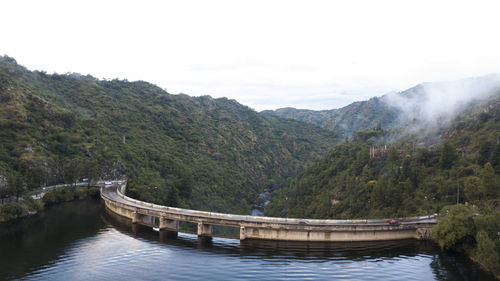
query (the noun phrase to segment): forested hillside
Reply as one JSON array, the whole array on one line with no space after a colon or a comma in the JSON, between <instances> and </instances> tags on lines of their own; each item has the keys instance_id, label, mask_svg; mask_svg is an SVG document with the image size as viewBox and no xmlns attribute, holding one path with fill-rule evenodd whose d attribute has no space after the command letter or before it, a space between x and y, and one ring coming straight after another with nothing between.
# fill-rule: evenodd
<instances>
[{"instance_id":1,"label":"forested hillside","mask_svg":"<svg viewBox=\"0 0 500 281\"><path fill-rule=\"evenodd\" d=\"M337 133L342 136L352 137L356 131L372 128L379 126L384 129L389 129L395 126L398 122L397 118L399 113L398 109L388 106L386 101L386 97L375 97L365 101L355 102L345 107L337 109L314 111L316 110L310 110L290 108L283 108L275 110L266 110L261 113L276 116L298 120L319 126L326 129Z\"/></svg>"},{"instance_id":2,"label":"forested hillside","mask_svg":"<svg viewBox=\"0 0 500 281\"><path fill-rule=\"evenodd\" d=\"M480 103L470 104L450 121L445 118L424 120L396 130L389 131L378 128L359 131L352 138L337 146L322 159L303 172L285 188L276 193L266 210L266 214L272 216L314 218L391 218L440 213L438 223L432 230L432 235L442 248L464 252L488 271L500 276L500 193L500 91L496 90Z\"/></svg>"},{"instance_id":3,"label":"forested hillside","mask_svg":"<svg viewBox=\"0 0 500 281\"><path fill-rule=\"evenodd\" d=\"M449 125L449 121L456 117L456 114L471 107L487 103L491 97L500 90L500 76L493 74L484 76L453 81L442 82L424 83L415 86L404 91L387 94L380 97L375 97L365 101L359 101L338 109L316 111L291 108L285 108L263 111L264 114L294 119L317 125L334 132L344 137L353 137L357 131L376 128L386 130L386 141L395 142L402 137L409 137L422 136L428 140L437 133Z\"/></svg>"},{"instance_id":4,"label":"forested hillside","mask_svg":"<svg viewBox=\"0 0 500 281\"><path fill-rule=\"evenodd\" d=\"M261 190L278 188L330 148L339 140L334 133L297 121L262 115L232 100L170 94L156 86L143 81L103 80L77 74L51 75L37 71L30 71L16 63L14 59L0 56L0 194L18 194L41 185L65 182L69 183L84 178L94 179L119 177L124 174L130 178L129 192L131 196L151 202L206 210L247 213Z\"/></svg>"},{"instance_id":5,"label":"forested hillside","mask_svg":"<svg viewBox=\"0 0 500 281\"><path fill-rule=\"evenodd\" d=\"M498 208L500 191L500 91L486 103L471 107L457 116L445 129L439 131L440 142L425 147L420 142L425 136L404 139L392 144L387 144L383 141L390 132L379 129L369 129L357 132L353 138L337 146L322 159L303 172L273 200L267 211L268 215L298 217L333 218L400 217L438 212L443 206L456 203L459 189L459 203L473 203L486 200Z\"/></svg>"}]
</instances>

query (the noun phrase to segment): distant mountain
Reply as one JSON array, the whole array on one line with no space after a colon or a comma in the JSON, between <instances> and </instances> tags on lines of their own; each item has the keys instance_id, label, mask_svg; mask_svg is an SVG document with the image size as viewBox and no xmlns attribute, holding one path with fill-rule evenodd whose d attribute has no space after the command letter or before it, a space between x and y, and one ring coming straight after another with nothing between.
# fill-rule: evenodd
<instances>
[{"instance_id":1,"label":"distant mountain","mask_svg":"<svg viewBox=\"0 0 500 281\"><path fill-rule=\"evenodd\" d=\"M449 125L449 121L456 117L458 113L472 106L488 102L500 89L500 75L488 75L480 77L464 79L456 81L427 83L423 83L402 92L387 94L381 97L375 97L365 101L356 102L343 108L319 111L290 108L283 108L275 110L268 110L261 112L265 114L298 120L317 125L345 137L352 137L358 131L369 129L375 129L392 130L391 140L396 140L403 136L411 135L430 136Z\"/></svg>"},{"instance_id":2,"label":"distant mountain","mask_svg":"<svg viewBox=\"0 0 500 281\"><path fill-rule=\"evenodd\" d=\"M379 98L375 97L365 101L360 101L339 109L325 110L318 111L290 108L283 108L275 110L268 110L261 112L265 114L277 116L285 118L289 118L317 125L328 130L333 131L343 136L352 137L355 132L369 128L375 128L378 126L388 129L392 128L397 122L398 110L389 106L386 102L386 97Z\"/></svg>"},{"instance_id":3,"label":"distant mountain","mask_svg":"<svg viewBox=\"0 0 500 281\"><path fill-rule=\"evenodd\" d=\"M293 177L340 140L335 133L298 121L260 114L233 100L170 94L158 87L143 81L131 82L120 80L100 80L88 75L71 74L61 75L28 70L17 64L14 59L0 56L0 180L0 194L13 193L4 183L17 178L22 182L21 188L28 189L48 183L71 182L81 178L111 178L125 174L130 177L130 195L146 201L213 211L248 213L259 192L284 186L288 178Z\"/></svg>"},{"instance_id":4,"label":"distant mountain","mask_svg":"<svg viewBox=\"0 0 500 281\"><path fill-rule=\"evenodd\" d=\"M454 118L446 122L437 130L440 138L431 145L419 143L421 138L418 134L405 136L395 141L387 142L380 141L391 132L382 130L366 130L357 132L351 139L338 145L321 159L308 168L291 181L289 186L276 192L266 210L266 215L311 218L383 218L422 215L438 212L446 205L456 204L458 187L458 202L481 206L482 211L490 209L500 210L500 89L485 95L481 102L468 101L468 106L455 113ZM410 93L417 95L421 89L417 88Z\"/></svg>"},{"instance_id":5,"label":"distant mountain","mask_svg":"<svg viewBox=\"0 0 500 281\"><path fill-rule=\"evenodd\" d=\"M74 181L83 178L114 178L126 173L130 178L129 195L151 202L206 210L247 213L262 190L277 190L288 186L288 182L347 137L366 141L375 146L385 145L440 146L443 140L450 140L462 153L475 152L481 147L485 159L489 157L492 148L476 138L486 133L470 133L476 124L469 120L496 120L496 116L485 115L498 94L498 76L490 76L445 83L424 83L406 91L355 103L340 109L321 111L286 109L259 113L233 100L170 94L158 87L144 81L130 82L123 80L100 80L90 76L71 73L62 75L29 70L17 64L14 59L0 56L0 196L32 188L45 184ZM488 135L488 143L494 143L492 136ZM481 117L470 119L471 113ZM458 126L450 128L451 121Z\"/></svg>"}]
</instances>

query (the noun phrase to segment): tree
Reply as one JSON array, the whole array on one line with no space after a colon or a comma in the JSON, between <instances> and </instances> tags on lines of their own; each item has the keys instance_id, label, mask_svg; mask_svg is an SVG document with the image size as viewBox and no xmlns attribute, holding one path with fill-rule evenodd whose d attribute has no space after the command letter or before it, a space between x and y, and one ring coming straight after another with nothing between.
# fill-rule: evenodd
<instances>
[{"instance_id":1,"label":"tree","mask_svg":"<svg viewBox=\"0 0 500 281\"><path fill-rule=\"evenodd\" d=\"M432 228L432 235L438 242L441 248L446 249L450 249L454 247L469 243L474 240L475 232L475 227L473 217L473 213L471 209L461 204L457 205L445 206L440 213L446 214L444 218L440 220L438 224Z\"/></svg>"},{"instance_id":2,"label":"tree","mask_svg":"<svg viewBox=\"0 0 500 281\"><path fill-rule=\"evenodd\" d=\"M24 183L20 174L16 172L13 172L8 175L8 183L9 193L15 196L18 201L20 199L19 198L23 193L25 189L24 184Z\"/></svg>"},{"instance_id":3,"label":"tree","mask_svg":"<svg viewBox=\"0 0 500 281\"><path fill-rule=\"evenodd\" d=\"M88 187L90 187L94 182L98 180L99 176L99 168L97 159L89 159L85 161L84 166L85 166L84 170L84 174L87 178L88 182Z\"/></svg>"},{"instance_id":4,"label":"tree","mask_svg":"<svg viewBox=\"0 0 500 281\"><path fill-rule=\"evenodd\" d=\"M498 232L500 228L500 211L494 210L483 209L480 215L474 217L475 224L478 231L481 230L486 232L491 239L495 239L498 238Z\"/></svg>"},{"instance_id":5,"label":"tree","mask_svg":"<svg viewBox=\"0 0 500 281\"><path fill-rule=\"evenodd\" d=\"M63 174L64 181L71 184L72 185L77 182L78 179L81 173L82 166L81 164L81 160L78 158L74 158L66 161L64 165Z\"/></svg>"},{"instance_id":6,"label":"tree","mask_svg":"<svg viewBox=\"0 0 500 281\"><path fill-rule=\"evenodd\" d=\"M478 156L478 164L482 166L486 164L490 158L490 155L493 149L493 147L491 143L489 142L485 142L480 145Z\"/></svg>"},{"instance_id":7,"label":"tree","mask_svg":"<svg viewBox=\"0 0 500 281\"><path fill-rule=\"evenodd\" d=\"M473 201L478 200L482 198L483 194L480 187L481 183L481 179L478 177L474 176L470 176L465 178L464 183L464 191L465 199L468 201Z\"/></svg>"},{"instance_id":8,"label":"tree","mask_svg":"<svg viewBox=\"0 0 500 281\"><path fill-rule=\"evenodd\" d=\"M42 186L46 180L46 175L45 171L41 168L40 167L36 167L31 169L30 169L24 174L28 188L36 188Z\"/></svg>"},{"instance_id":9,"label":"tree","mask_svg":"<svg viewBox=\"0 0 500 281\"><path fill-rule=\"evenodd\" d=\"M179 191L179 195L185 199L189 199L191 195L193 183L193 177L191 172L187 167L181 174L181 178L177 181L175 186L178 190Z\"/></svg>"},{"instance_id":10,"label":"tree","mask_svg":"<svg viewBox=\"0 0 500 281\"><path fill-rule=\"evenodd\" d=\"M489 162L484 165L484 167L481 171L481 190L484 195L488 198L491 198L496 196L498 189L498 184L497 186L494 170L491 164Z\"/></svg>"},{"instance_id":11,"label":"tree","mask_svg":"<svg viewBox=\"0 0 500 281\"><path fill-rule=\"evenodd\" d=\"M500 143L498 143L495 147L495 148L491 156L491 160L490 162L495 170L496 174L500 174Z\"/></svg>"},{"instance_id":12,"label":"tree","mask_svg":"<svg viewBox=\"0 0 500 281\"><path fill-rule=\"evenodd\" d=\"M454 162L457 158L456 150L455 149L450 143L446 142L443 146L440 161L441 167L444 169L450 169L453 165Z\"/></svg>"},{"instance_id":13,"label":"tree","mask_svg":"<svg viewBox=\"0 0 500 281\"><path fill-rule=\"evenodd\" d=\"M481 230L476 235L477 246L475 258L487 271L499 273L500 269L500 260L499 253L495 249L495 243L491 240L486 232Z\"/></svg>"}]
</instances>

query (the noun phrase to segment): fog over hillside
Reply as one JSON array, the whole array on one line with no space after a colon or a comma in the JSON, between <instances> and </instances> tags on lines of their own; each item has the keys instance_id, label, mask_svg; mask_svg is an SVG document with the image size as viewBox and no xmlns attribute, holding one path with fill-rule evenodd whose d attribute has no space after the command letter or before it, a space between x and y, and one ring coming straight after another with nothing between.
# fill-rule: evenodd
<instances>
[{"instance_id":1,"label":"fog over hillside","mask_svg":"<svg viewBox=\"0 0 500 281\"><path fill-rule=\"evenodd\" d=\"M447 125L449 121L453 120L457 115L468 107L488 101L491 98L500 94L500 75L494 74L475 78L469 78L455 81L428 83L424 83L400 93L392 93L384 96L383 100L390 106L397 108L399 112L399 124L406 126L409 131L417 132L423 129L428 132Z\"/></svg>"},{"instance_id":2,"label":"fog over hillside","mask_svg":"<svg viewBox=\"0 0 500 281\"><path fill-rule=\"evenodd\" d=\"M295 119L314 124L337 133L343 136L352 137L356 131L379 128L386 130L392 130L391 140L396 141L402 136L410 134L422 137L439 135L439 129L443 129L463 111L475 105L480 105L500 96L500 75L496 74L445 82L430 82L422 83L404 91L389 93L381 97L374 97L368 100L355 102L343 108L319 111L302 109L286 108L263 111L263 113L282 117Z\"/></svg>"}]
</instances>

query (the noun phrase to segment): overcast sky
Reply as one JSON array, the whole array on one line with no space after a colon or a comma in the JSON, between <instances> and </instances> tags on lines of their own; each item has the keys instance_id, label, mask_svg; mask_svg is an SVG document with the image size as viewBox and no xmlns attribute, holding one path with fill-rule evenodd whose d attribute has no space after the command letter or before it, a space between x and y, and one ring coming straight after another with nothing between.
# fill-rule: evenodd
<instances>
[{"instance_id":1,"label":"overcast sky","mask_svg":"<svg viewBox=\"0 0 500 281\"><path fill-rule=\"evenodd\" d=\"M115 78L148 81L168 90L171 94L208 95L234 99L257 110L272 109L289 106L313 109L331 109L391 91L403 90L424 81L449 80L500 72L500 1L288 1L88 1L12 1L0 2L0 54L9 55L30 69L61 73L76 72L102 78Z\"/></svg>"}]
</instances>

